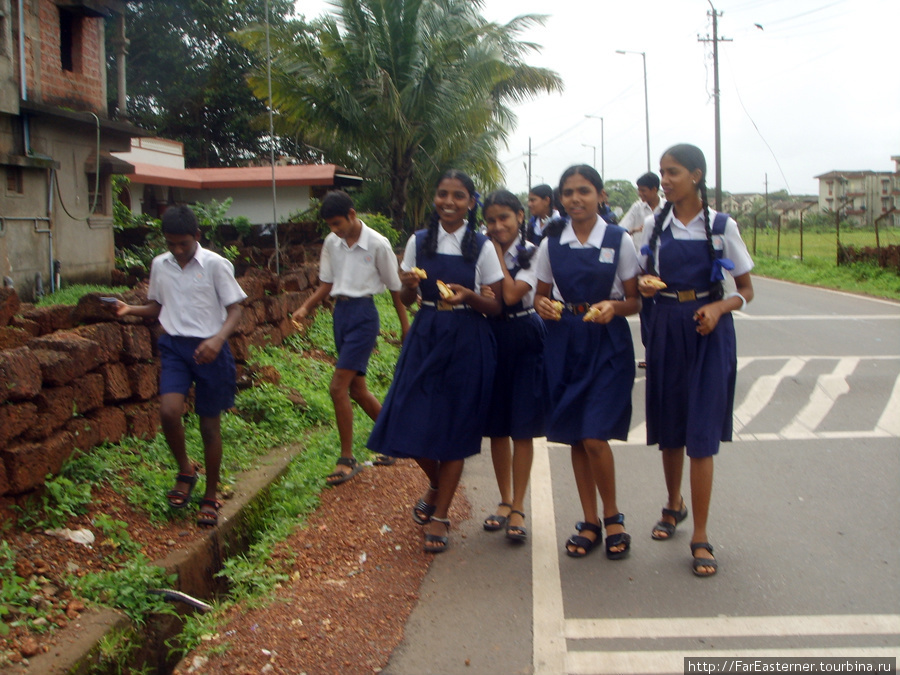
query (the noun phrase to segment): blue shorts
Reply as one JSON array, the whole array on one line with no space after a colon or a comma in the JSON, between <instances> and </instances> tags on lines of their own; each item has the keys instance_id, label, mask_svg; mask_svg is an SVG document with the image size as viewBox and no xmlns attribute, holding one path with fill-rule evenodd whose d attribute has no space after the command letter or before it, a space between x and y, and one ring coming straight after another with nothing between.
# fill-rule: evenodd
<instances>
[{"instance_id":1,"label":"blue shorts","mask_svg":"<svg viewBox=\"0 0 900 675\"><path fill-rule=\"evenodd\" d=\"M226 341L216 359L209 364L198 364L194 359L194 353L202 338L181 337L164 334L159 337L158 343L161 362L161 369L159 394L177 393L187 396L192 383L195 383L195 410L200 417L218 417L223 411L233 407L236 387L236 367L229 345Z\"/></svg>"},{"instance_id":2,"label":"blue shorts","mask_svg":"<svg viewBox=\"0 0 900 675\"><path fill-rule=\"evenodd\" d=\"M361 375L365 375L371 353L373 351L380 328L379 316L372 297L336 300L333 318L334 336L338 357L335 368L353 370Z\"/></svg>"}]
</instances>

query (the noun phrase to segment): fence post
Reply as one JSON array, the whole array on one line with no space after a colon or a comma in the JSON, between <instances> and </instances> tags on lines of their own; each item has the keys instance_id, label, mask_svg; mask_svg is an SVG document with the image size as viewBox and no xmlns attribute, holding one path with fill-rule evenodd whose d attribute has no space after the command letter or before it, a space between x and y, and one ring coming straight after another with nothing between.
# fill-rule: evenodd
<instances>
[{"instance_id":1,"label":"fence post","mask_svg":"<svg viewBox=\"0 0 900 675\"><path fill-rule=\"evenodd\" d=\"M799 227L800 231L800 261L803 262L803 217L805 211L801 210L800 215L800 223Z\"/></svg>"},{"instance_id":2,"label":"fence post","mask_svg":"<svg viewBox=\"0 0 900 675\"><path fill-rule=\"evenodd\" d=\"M779 214L777 230L776 258L776 260L780 260L780 241L781 229L783 217L783 213Z\"/></svg>"},{"instance_id":3,"label":"fence post","mask_svg":"<svg viewBox=\"0 0 900 675\"><path fill-rule=\"evenodd\" d=\"M757 215L755 212L753 215L753 255L756 256L757 252Z\"/></svg>"}]
</instances>

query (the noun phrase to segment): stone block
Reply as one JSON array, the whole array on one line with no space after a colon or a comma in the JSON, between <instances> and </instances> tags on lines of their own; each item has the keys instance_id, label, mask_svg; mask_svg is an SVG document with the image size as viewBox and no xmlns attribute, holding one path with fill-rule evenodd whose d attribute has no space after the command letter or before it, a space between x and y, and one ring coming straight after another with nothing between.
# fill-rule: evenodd
<instances>
[{"instance_id":1,"label":"stone block","mask_svg":"<svg viewBox=\"0 0 900 675\"><path fill-rule=\"evenodd\" d=\"M144 401L154 398L158 395L159 389L159 377L158 366L154 363L137 363L126 366L126 368L132 396Z\"/></svg>"},{"instance_id":2,"label":"stone block","mask_svg":"<svg viewBox=\"0 0 900 675\"><path fill-rule=\"evenodd\" d=\"M146 326L140 325L123 325L119 326L121 334L122 342L121 360L127 363L150 360L153 356L153 343L150 330Z\"/></svg>"},{"instance_id":3,"label":"stone block","mask_svg":"<svg viewBox=\"0 0 900 675\"><path fill-rule=\"evenodd\" d=\"M149 401L146 402L123 405L123 409L126 419L128 435L137 438L150 440L155 437L158 432L160 427L159 404L155 401Z\"/></svg>"},{"instance_id":4,"label":"stone block","mask_svg":"<svg viewBox=\"0 0 900 675\"><path fill-rule=\"evenodd\" d=\"M265 313L262 305L263 301L254 301L243 306L240 320L234 332L244 335L248 335L254 331L261 321L260 316Z\"/></svg>"},{"instance_id":5,"label":"stone block","mask_svg":"<svg viewBox=\"0 0 900 675\"><path fill-rule=\"evenodd\" d=\"M42 350L56 352L71 356L76 362L81 371L75 377L94 369L103 362L101 355L101 345L94 340L90 340L71 332L60 332L35 338L29 342L28 347L33 350Z\"/></svg>"},{"instance_id":6,"label":"stone block","mask_svg":"<svg viewBox=\"0 0 900 675\"><path fill-rule=\"evenodd\" d=\"M36 440L45 438L61 427L74 415L74 388L70 386L45 388L33 400L37 408L38 419L25 435L27 440Z\"/></svg>"},{"instance_id":7,"label":"stone block","mask_svg":"<svg viewBox=\"0 0 900 675\"><path fill-rule=\"evenodd\" d=\"M284 274L281 279L281 287L283 292L298 292L307 290L310 285L306 272L295 270Z\"/></svg>"},{"instance_id":8,"label":"stone block","mask_svg":"<svg viewBox=\"0 0 900 675\"><path fill-rule=\"evenodd\" d=\"M4 287L0 289L0 326L7 326L12 318L20 309L20 301L16 291L12 288Z\"/></svg>"},{"instance_id":9,"label":"stone block","mask_svg":"<svg viewBox=\"0 0 900 675\"><path fill-rule=\"evenodd\" d=\"M295 291L283 293L283 295L287 313L292 313L298 309L309 293L303 293Z\"/></svg>"},{"instance_id":10,"label":"stone block","mask_svg":"<svg viewBox=\"0 0 900 675\"><path fill-rule=\"evenodd\" d=\"M279 323L287 316L288 312L286 297L279 295L274 296L269 296L265 299L266 317L266 322L273 323Z\"/></svg>"},{"instance_id":11,"label":"stone block","mask_svg":"<svg viewBox=\"0 0 900 675\"><path fill-rule=\"evenodd\" d=\"M73 437L66 431L60 431L39 443L22 443L9 447L1 453L6 467L10 493L16 494L24 492L43 484L47 475L58 473L64 462L71 454L74 448Z\"/></svg>"},{"instance_id":12,"label":"stone block","mask_svg":"<svg viewBox=\"0 0 900 675\"><path fill-rule=\"evenodd\" d=\"M250 342L248 336L238 334L234 334L229 338L228 342L233 355L236 361L242 363L246 363L249 358L249 348Z\"/></svg>"},{"instance_id":13,"label":"stone block","mask_svg":"<svg viewBox=\"0 0 900 675\"><path fill-rule=\"evenodd\" d=\"M74 410L81 415L103 406L105 386L103 375L98 372L90 372L72 381Z\"/></svg>"},{"instance_id":14,"label":"stone block","mask_svg":"<svg viewBox=\"0 0 900 675\"><path fill-rule=\"evenodd\" d=\"M72 307L67 305L53 305L49 306L36 307L21 313L23 318L34 322L38 325L40 335L46 335L54 332L71 328L75 325L72 316Z\"/></svg>"},{"instance_id":15,"label":"stone block","mask_svg":"<svg viewBox=\"0 0 900 675\"><path fill-rule=\"evenodd\" d=\"M17 328L9 326L0 326L0 351L19 348L25 345L33 336L21 328Z\"/></svg>"},{"instance_id":16,"label":"stone block","mask_svg":"<svg viewBox=\"0 0 900 675\"><path fill-rule=\"evenodd\" d=\"M108 322L106 323L97 323L73 329L70 333L97 343L100 347L99 357L103 363L119 361L123 347L123 337L119 324Z\"/></svg>"},{"instance_id":17,"label":"stone block","mask_svg":"<svg viewBox=\"0 0 900 675\"><path fill-rule=\"evenodd\" d=\"M1 456L0 459L0 495L5 495L9 490L9 484L5 464ZM12 504L5 503L5 500L0 500L0 526L2 526L4 522L4 512L8 510L13 511L9 508Z\"/></svg>"},{"instance_id":18,"label":"stone block","mask_svg":"<svg viewBox=\"0 0 900 675\"><path fill-rule=\"evenodd\" d=\"M279 277L269 270L262 268L248 268L242 278L251 278L259 281L262 285L263 291L273 295L278 293L279 285Z\"/></svg>"},{"instance_id":19,"label":"stone block","mask_svg":"<svg viewBox=\"0 0 900 675\"><path fill-rule=\"evenodd\" d=\"M82 417L77 417L69 420L65 426L65 430L70 433L73 439L73 444L76 449L83 451L87 451L100 443L100 435L99 428L96 422L90 419Z\"/></svg>"},{"instance_id":20,"label":"stone block","mask_svg":"<svg viewBox=\"0 0 900 675\"><path fill-rule=\"evenodd\" d=\"M10 350L0 351L0 403L10 400L18 400L29 399L36 395L41 389L42 372L39 361L31 351L25 346Z\"/></svg>"},{"instance_id":21,"label":"stone block","mask_svg":"<svg viewBox=\"0 0 900 675\"><path fill-rule=\"evenodd\" d=\"M103 364L98 370L104 378L104 400L106 403L122 401L131 397L131 385L129 379L127 368L124 364L119 362Z\"/></svg>"},{"instance_id":22,"label":"stone block","mask_svg":"<svg viewBox=\"0 0 900 675\"><path fill-rule=\"evenodd\" d=\"M41 335L39 323L19 316L13 316L9 323L9 327L17 328L23 330L33 337L37 337Z\"/></svg>"},{"instance_id":23,"label":"stone block","mask_svg":"<svg viewBox=\"0 0 900 675\"><path fill-rule=\"evenodd\" d=\"M104 302L99 299L106 296L100 293L88 293L80 298L72 313L73 320L75 324L109 322L115 322L117 318L115 312L115 306Z\"/></svg>"},{"instance_id":24,"label":"stone block","mask_svg":"<svg viewBox=\"0 0 900 675\"><path fill-rule=\"evenodd\" d=\"M99 442L103 442L118 443L126 433L127 427L125 415L122 409L114 406L100 408L90 413L87 417L96 428L99 436Z\"/></svg>"},{"instance_id":25,"label":"stone block","mask_svg":"<svg viewBox=\"0 0 900 675\"><path fill-rule=\"evenodd\" d=\"M237 281L248 297L244 302L251 302L265 298L265 286L261 279L251 276L244 276L237 279Z\"/></svg>"},{"instance_id":26,"label":"stone block","mask_svg":"<svg viewBox=\"0 0 900 675\"><path fill-rule=\"evenodd\" d=\"M31 402L9 403L0 406L0 447L4 446L11 440L22 434L35 424L37 420L37 406Z\"/></svg>"}]
</instances>

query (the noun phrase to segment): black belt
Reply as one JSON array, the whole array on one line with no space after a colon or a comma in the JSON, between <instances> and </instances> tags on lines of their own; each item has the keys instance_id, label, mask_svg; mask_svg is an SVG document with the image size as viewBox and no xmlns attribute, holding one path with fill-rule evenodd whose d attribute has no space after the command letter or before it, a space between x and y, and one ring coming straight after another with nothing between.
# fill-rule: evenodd
<instances>
[{"instance_id":1,"label":"black belt","mask_svg":"<svg viewBox=\"0 0 900 675\"><path fill-rule=\"evenodd\" d=\"M524 310L516 312L504 312L497 316L498 319L503 320L510 320L527 316L536 313L533 308L529 308Z\"/></svg>"},{"instance_id":2,"label":"black belt","mask_svg":"<svg viewBox=\"0 0 900 675\"><path fill-rule=\"evenodd\" d=\"M571 313L577 315L581 315L586 313L591 307L593 303L565 303L564 307Z\"/></svg>"},{"instance_id":3,"label":"black belt","mask_svg":"<svg viewBox=\"0 0 900 675\"><path fill-rule=\"evenodd\" d=\"M470 306L466 304L454 305L450 305L442 300L436 301L438 302L432 301L422 300L420 304L423 306L432 307L440 311L454 311L471 310Z\"/></svg>"},{"instance_id":4,"label":"black belt","mask_svg":"<svg viewBox=\"0 0 900 675\"><path fill-rule=\"evenodd\" d=\"M352 300L370 299L374 296L370 295L357 296L337 295L332 296L332 299L336 302L340 302Z\"/></svg>"},{"instance_id":5,"label":"black belt","mask_svg":"<svg viewBox=\"0 0 900 675\"><path fill-rule=\"evenodd\" d=\"M707 297L710 295L710 291L697 291L692 289L673 292L659 291L658 296L669 299L673 299L680 303L693 301Z\"/></svg>"}]
</instances>

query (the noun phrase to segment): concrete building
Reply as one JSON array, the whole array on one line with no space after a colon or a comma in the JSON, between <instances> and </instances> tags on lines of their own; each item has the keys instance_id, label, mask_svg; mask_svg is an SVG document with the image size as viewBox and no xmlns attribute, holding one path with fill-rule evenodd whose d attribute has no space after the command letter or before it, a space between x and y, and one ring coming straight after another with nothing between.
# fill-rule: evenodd
<instances>
[{"instance_id":1,"label":"concrete building","mask_svg":"<svg viewBox=\"0 0 900 675\"><path fill-rule=\"evenodd\" d=\"M144 132L127 122L108 119L105 21L116 21L120 109L124 110L124 10L127 0L0 0L0 169L6 178L0 193L0 276L13 283L22 298L32 298L39 278L46 290L52 290L56 271L63 282L107 282L114 264L110 174L130 170L109 153L128 149L132 138Z\"/></svg>"},{"instance_id":2,"label":"concrete building","mask_svg":"<svg viewBox=\"0 0 900 675\"><path fill-rule=\"evenodd\" d=\"M821 210L833 213L836 209L840 209L848 221L861 225L872 226L877 218L880 225L900 226L900 165L900 156L893 156L894 172L862 171L830 171L815 177L819 182L819 206Z\"/></svg>"}]
</instances>

